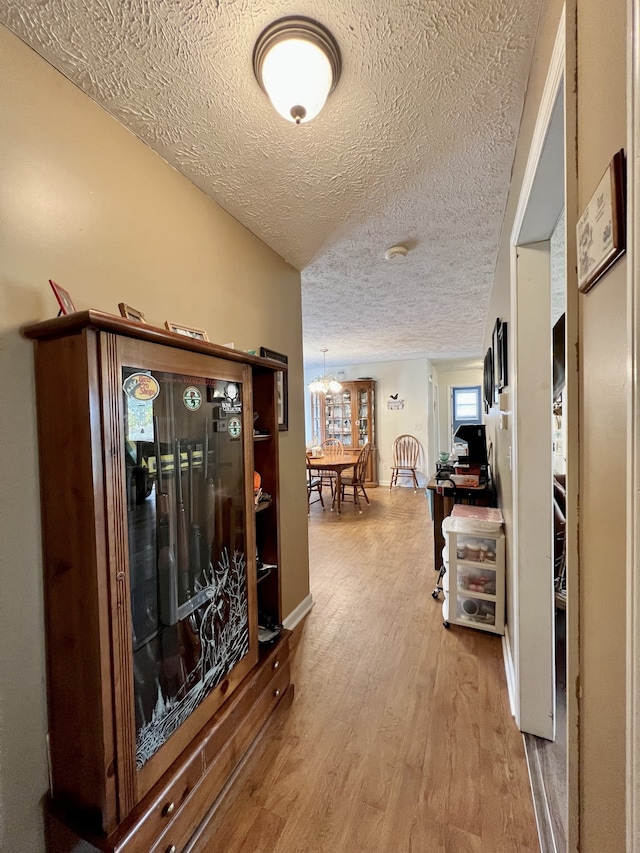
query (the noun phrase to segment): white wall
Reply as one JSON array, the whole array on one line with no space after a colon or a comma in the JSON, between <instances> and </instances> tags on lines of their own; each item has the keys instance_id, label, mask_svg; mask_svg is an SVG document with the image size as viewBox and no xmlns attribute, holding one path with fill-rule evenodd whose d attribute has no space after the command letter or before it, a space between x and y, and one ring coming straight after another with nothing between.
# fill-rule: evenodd
<instances>
[{"instance_id":1,"label":"white wall","mask_svg":"<svg viewBox=\"0 0 640 853\"><path fill-rule=\"evenodd\" d=\"M332 369L331 373L346 381L352 381L362 377L370 377L376 381L376 443L378 458L378 477L381 485L389 485L393 442L397 436L406 433L414 435L423 446L419 461L419 481L422 486L427 481L431 467L427 460L428 436L428 381L430 366L427 358L344 366ZM404 408L400 410L389 410L386 405L391 395L397 395L399 400L404 400ZM307 441L312 440L309 413L309 392L307 391L305 406ZM305 372L306 385L318 374L317 368ZM404 480L399 485L410 485L410 481Z\"/></svg>"}]
</instances>

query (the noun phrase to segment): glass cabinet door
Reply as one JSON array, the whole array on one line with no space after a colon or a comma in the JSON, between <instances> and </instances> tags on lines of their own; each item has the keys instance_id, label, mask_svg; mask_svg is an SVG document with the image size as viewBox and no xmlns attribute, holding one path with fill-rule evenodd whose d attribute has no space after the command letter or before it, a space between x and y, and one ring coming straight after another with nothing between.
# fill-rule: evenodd
<instances>
[{"instance_id":1,"label":"glass cabinet door","mask_svg":"<svg viewBox=\"0 0 640 853\"><path fill-rule=\"evenodd\" d=\"M136 766L140 769L250 650L249 599L247 585L247 532L241 383L126 366L122 368L122 401L130 587L136 741Z\"/></svg>"},{"instance_id":2,"label":"glass cabinet door","mask_svg":"<svg viewBox=\"0 0 640 853\"><path fill-rule=\"evenodd\" d=\"M315 393L311 393L311 436L313 444L321 444L323 433L322 408L322 395Z\"/></svg>"},{"instance_id":3,"label":"glass cabinet door","mask_svg":"<svg viewBox=\"0 0 640 853\"><path fill-rule=\"evenodd\" d=\"M338 439L346 446L352 446L352 417L351 392L346 389L336 394L327 394L325 400L325 439Z\"/></svg>"},{"instance_id":4,"label":"glass cabinet door","mask_svg":"<svg viewBox=\"0 0 640 853\"><path fill-rule=\"evenodd\" d=\"M365 389L359 388L357 391L358 408L357 423L357 435L358 445L362 446L368 441L370 441L369 414L369 392Z\"/></svg>"}]
</instances>

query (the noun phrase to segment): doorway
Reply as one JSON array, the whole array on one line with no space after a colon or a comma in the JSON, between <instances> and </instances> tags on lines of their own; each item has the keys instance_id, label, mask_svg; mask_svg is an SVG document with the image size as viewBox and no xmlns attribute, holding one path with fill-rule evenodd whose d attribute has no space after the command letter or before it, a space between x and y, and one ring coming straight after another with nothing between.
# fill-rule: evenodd
<instances>
[{"instance_id":1,"label":"doorway","mask_svg":"<svg viewBox=\"0 0 640 853\"><path fill-rule=\"evenodd\" d=\"M554 457L563 430L558 423L559 406L554 410L553 365L552 256L563 259L561 277L565 278L565 133L564 75L565 57L565 23L563 11L533 139L512 234L511 343L517 381L513 393L512 485L513 489L512 586L508 659L513 687L514 714L519 728L524 732L542 851L566 850L568 800L566 787L567 747L566 703L556 702L558 686L566 687L565 611L558 617L555 592ZM553 750L553 785L547 759L551 754Z\"/></svg>"}]
</instances>

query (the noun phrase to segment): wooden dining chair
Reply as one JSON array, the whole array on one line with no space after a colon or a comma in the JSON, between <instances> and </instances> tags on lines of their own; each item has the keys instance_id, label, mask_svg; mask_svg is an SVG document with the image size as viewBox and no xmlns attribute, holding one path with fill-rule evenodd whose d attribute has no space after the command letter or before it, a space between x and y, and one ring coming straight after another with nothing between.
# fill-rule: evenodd
<instances>
[{"instance_id":1,"label":"wooden dining chair","mask_svg":"<svg viewBox=\"0 0 640 853\"><path fill-rule=\"evenodd\" d=\"M414 485L414 491L417 491L419 486L416 472L420 449L420 442L413 436L408 434L404 434L397 437L394 442L393 449L393 460L391 477L389 489L390 491L394 485L397 485L398 477L412 477Z\"/></svg>"},{"instance_id":2,"label":"wooden dining chair","mask_svg":"<svg viewBox=\"0 0 640 853\"><path fill-rule=\"evenodd\" d=\"M354 467L354 473L350 477L349 475L341 477L342 500L345 496L345 490L348 488L352 489L353 499L358 508L358 511L361 515L362 511L359 496L360 491L369 505L370 503L365 490L365 485L367 473L367 466L371 450L370 442L366 442L362 448Z\"/></svg>"},{"instance_id":3,"label":"wooden dining chair","mask_svg":"<svg viewBox=\"0 0 640 853\"><path fill-rule=\"evenodd\" d=\"M309 458L306 456L307 474L307 484L308 506L308 516L310 513L310 508L311 504L320 501L324 510L325 506L322 494L322 479L310 466ZM311 501L311 493L315 491L318 495L318 497Z\"/></svg>"},{"instance_id":4,"label":"wooden dining chair","mask_svg":"<svg viewBox=\"0 0 640 853\"><path fill-rule=\"evenodd\" d=\"M343 442L338 439L326 439L321 445L324 452L336 453L340 455L344 455L344 447ZM324 486L329 486L333 499L337 476L335 471L329 470L322 470L318 472Z\"/></svg>"}]
</instances>

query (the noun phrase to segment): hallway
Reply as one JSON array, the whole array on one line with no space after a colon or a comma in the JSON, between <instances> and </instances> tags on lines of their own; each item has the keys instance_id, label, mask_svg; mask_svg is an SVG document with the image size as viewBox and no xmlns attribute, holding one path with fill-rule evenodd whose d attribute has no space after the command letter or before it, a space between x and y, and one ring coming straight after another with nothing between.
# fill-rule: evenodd
<instances>
[{"instance_id":1,"label":"hallway","mask_svg":"<svg viewBox=\"0 0 640 853\"><path fill-rule=\"evenodd\" d=\"M425 495L406 489L377 488L369 491L371 503L360 516L349 504L341 517L313 504L309 523L311 584L315 605L299 635L292 676L296 695L290 708L278 713L192 853L447 853L539 853L522 738L510 716L500 638L467 629L442 627L441 606L430 597L435 579L432 563L431 525Z\"/></svg>"}]
</instances>

